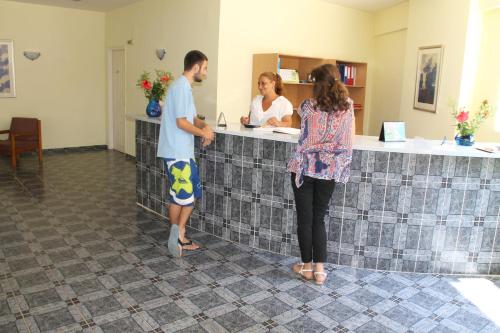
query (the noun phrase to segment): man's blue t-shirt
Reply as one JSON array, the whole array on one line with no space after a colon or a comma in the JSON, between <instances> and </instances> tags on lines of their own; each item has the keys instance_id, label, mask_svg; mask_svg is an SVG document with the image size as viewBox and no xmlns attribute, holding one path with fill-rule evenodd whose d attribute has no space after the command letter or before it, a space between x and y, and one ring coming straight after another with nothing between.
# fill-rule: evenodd
<instances>
[{"instance_id":1,"label":"man's blue t-shirt","mask_svg":"<svg viewBox=\"0 0 500 333\"><path fill-rule=\"evenodd\" d=\"M196 111L190 83L184 75L182 75L172 83L168 90L166 98L166 102L163 108L160 130L157 156L162 158L181 159L187 159L194 158L194 135L191 134L177 127L176 119L181 118L186 118L189 122L194 124L194 118L196 115Z\"/></svg>"}]
</instances>

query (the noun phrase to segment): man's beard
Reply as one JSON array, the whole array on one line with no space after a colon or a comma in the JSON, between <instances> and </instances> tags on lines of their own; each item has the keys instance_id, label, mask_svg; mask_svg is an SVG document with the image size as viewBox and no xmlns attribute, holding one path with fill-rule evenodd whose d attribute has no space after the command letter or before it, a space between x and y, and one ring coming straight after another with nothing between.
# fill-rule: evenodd
<instances>
[{"instance_id":1,"label":"man's beard","mask_svg":"<svg viewBox=\"0 0 500 333\"><path fill-rule=\"evenodd\" d=\"M200 83L203 81L203 78L201 74L199 73L201 72L197 72L194 76L193 78L195 82Z\"/></svg>"}]
</instances>

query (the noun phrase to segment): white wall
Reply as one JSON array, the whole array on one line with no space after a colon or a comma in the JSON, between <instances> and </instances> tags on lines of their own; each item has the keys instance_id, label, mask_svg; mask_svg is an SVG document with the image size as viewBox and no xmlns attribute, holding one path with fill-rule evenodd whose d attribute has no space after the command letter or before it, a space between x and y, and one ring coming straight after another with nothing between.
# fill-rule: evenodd
<instances>
[{"instance_id":1,"label":"white wall","mask_svg":"<svg viewBox=\"0 0 500 333\"><path fill-rule=\"evenodd\" d=\"M126 114L144 114L147 101L140 89L135 86L138 77L145 70L153 73L155 69L164 69L170 71L178 78L183 72L183 60L186 53L193 49L198 49L205 53L209 59L208 68L208 79L200 85L193 88L193 92L198 113L206 115L208 119L215 119L217 94L218 66L219 10L219 0L144 0L123 8L112 11L106 14L106 48L124 47L126 55ZM125 149L128 154L135 155L135 122L128 120L126 126L126 139ZM157 48L166 48L167 54L163 61L159 61L154 53ZM133 39L133 45L126 44L129 39Z\"/></svg>"},{"instance_id":2,"label":"white wall","mask_svg":"<svg viewBox=\"0 0 500 333\"><path fill-rule=\"evenodd\" d=\"M221 0L219 44L219 57L217 111L224 112L228 121L239 121L239 117L248 112L251 96L252 74L252 55L256 53L280 53L334 59L341 59L368 63L367 85L370 86L373 61L373 14L335 5L319 0ZM368 110L370 104L370 89L368 86L365 103Z\"/></svg>"},{"instance_id":3,"label":"white wall","mask_svg":"<svg viewBox=\"0 0 500 333\"><path fill-rule=\"evenodd\" d=\"M18 116L39 118L42 122L43 148L55 148L106 144L105 107L105 77L104 36L105 17L103 13L28 4L0 0L0 38L14 40L15 75L17 98L0 98L0 129L8 129L12 117ZM25 50L41 51L41 57L35 61L31 61L22 56Z\"/></svg>"}]
</instances>

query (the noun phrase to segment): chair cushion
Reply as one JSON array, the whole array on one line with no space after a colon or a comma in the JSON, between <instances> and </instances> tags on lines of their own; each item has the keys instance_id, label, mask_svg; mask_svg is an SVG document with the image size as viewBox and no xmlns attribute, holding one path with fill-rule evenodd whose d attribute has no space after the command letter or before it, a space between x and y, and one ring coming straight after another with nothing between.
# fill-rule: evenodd
<instances>
[{"instance_id":1,"label":"chair cushion","mask_svg":"<svg viewBox=\"0 0 500 333\"><path fill-rule=\"evenodd\" d=\"M30 141L20 141L16 140L16 150L19 152L29 151L36 150L37 147L36 142ZM9 140L0 140L0 153L4 153L2 154L8 153L10 156L11 145L11 141Z\"/></svg>"}]
</instances>

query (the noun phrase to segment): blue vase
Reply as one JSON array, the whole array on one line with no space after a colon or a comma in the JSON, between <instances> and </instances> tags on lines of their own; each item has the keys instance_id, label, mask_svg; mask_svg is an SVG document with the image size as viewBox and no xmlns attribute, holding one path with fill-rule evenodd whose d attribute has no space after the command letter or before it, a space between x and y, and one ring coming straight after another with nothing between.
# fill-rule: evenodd
<instances>
[{"instance_id":1,"label":"blue vase","mask_svg":"<svg viewBox=\"0 0 500 333\"><path fill-rule=\"evenodd\" d=\"M458 133L455 137L455 140L458 145L465 146L471 146L474 144L475 140L474 135L460 136Z\"/></svg>"},{"instance_id":2,"label":"blue vase","mask_svg":"<svg viewBox=\"0 0 500 333\"><path fill-rule=\"evenodd\" d=\"M146 110L146 114L150 117L157 117L161 116L161 111L162 113L161 107L158 100L151 99L148 104Z\"/></svg>"}]
</instances>

